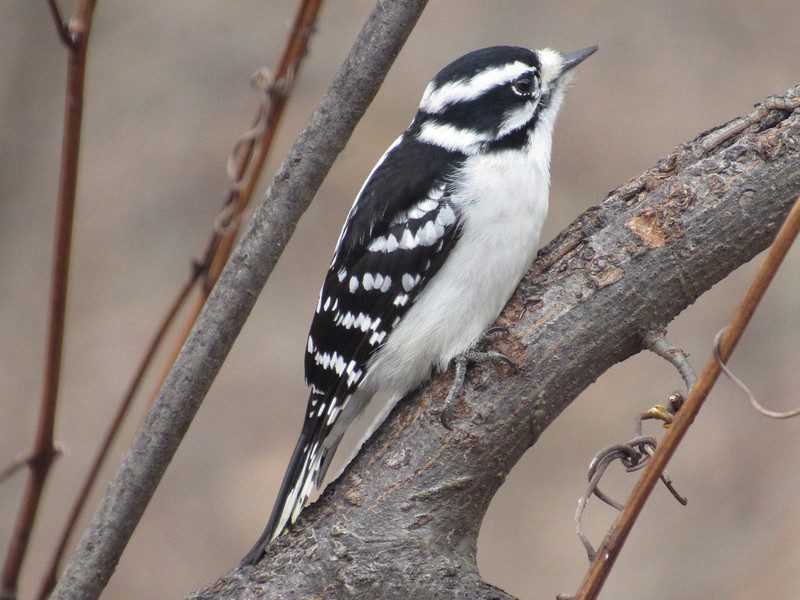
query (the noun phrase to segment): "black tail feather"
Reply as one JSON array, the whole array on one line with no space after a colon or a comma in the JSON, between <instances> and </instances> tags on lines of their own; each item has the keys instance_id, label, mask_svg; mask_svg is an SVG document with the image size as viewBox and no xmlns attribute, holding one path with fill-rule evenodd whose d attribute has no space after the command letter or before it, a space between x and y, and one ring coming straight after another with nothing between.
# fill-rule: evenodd
<instances>
[{"instance_id":1,"label":"black tail feather","mask_svg":"<svg viewBox=\"0 0 800 600\"><path fill-rule=\"evenodd\" d=\"M345 430L332 430L331 409L336 401L334 395L332 400L326 395L313 393L309 399L309 412L291 458L268 522L260 538L240 564L247 565L255 564L263 555L270 542L282 533L286 526L292 523L314 489L320 486Z\"/></svg>"},{"instance_id":2,"label":"black tail feather","mask_svg":"<svg viewBox=\"0 0 800 600\"><path fill-rule=\"evenodd\" d=\"M297 484L302 471L302 467L306 458L304 450L307 446L308 436L304 429L295 447L288 467L283 479L278 496L265 529L259 539L242 561L242 565L251 565L256 563L263 555L268 545L282 531L276 531L280 518L290 494Z\"/></svg>"}]
</instances>

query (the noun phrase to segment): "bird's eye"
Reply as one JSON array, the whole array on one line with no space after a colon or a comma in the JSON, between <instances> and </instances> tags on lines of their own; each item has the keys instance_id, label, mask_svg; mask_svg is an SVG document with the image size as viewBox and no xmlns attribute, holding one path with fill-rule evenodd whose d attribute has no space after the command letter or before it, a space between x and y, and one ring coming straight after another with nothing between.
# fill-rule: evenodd
<instances>
[{"instance_id":1,"label":"bird's eye","mask_svg":"<svg viewBox=\"0 0 800 600\"><path fill-rule=\"evenodd\" d=\"M517 95L524 96L532 96L536 89L536 81L534 77L529 75L525 75L516 80L512 84L512 89Z\"/></svg>"}]
</instances>

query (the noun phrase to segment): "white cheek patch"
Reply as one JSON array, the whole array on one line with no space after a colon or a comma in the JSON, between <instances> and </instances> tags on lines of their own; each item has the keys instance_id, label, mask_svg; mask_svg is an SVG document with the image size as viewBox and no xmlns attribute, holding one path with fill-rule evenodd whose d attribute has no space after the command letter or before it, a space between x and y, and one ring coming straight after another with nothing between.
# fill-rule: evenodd
<instances>
[{"instance_id":1,"label":"white cheek patch","mask_svg":"<svg viewBox=\"0 0 800 600\"><path fill-rule=\"evenodd\" d=\"M481 95L487 91L499 85L512 81L524 73L530 71L531 67L519 60L505 65L488 68L469 78L445 84L437 88L432 81L426 89L420 105L420 110L429 113L435 114L440 112L450 104L471 100Z\"/></svg>"},{"instance_id":2,"label":"white cheek patch","mask_svg":"<svg viewBox=\"0 0 800 600\"><path fill-rule=\"evenodd\" d=\"M506 113L499 129L497 137L502 137L522 127L532 119L538 106L540 97L525 103L525 105L521 107Z\"/></svg>"}]
</instances>

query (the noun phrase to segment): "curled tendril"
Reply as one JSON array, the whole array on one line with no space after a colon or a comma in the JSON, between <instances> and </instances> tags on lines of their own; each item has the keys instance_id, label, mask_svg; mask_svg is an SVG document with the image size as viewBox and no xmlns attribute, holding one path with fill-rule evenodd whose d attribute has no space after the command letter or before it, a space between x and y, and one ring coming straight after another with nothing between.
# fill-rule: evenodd
<instances>
[{"instance_id":1,"label":"curled tendril","mask_svg":"<svg viewBox=\"0 0 800 600\"><path fill-rule=\"evenodd\" d=\"M739 379L723 361L720 354L720 343L725 330L721 329L717 334L714 340L713 345L714 356L717 364L725 375L738 387L746 394L752 407L761 414L770 418L779 419L783 419L792 418L800 415L800 407L794 409L786 412L781 412L773 411L762 406L755 396L742 380Z\"/></svg>"}]
</instances>

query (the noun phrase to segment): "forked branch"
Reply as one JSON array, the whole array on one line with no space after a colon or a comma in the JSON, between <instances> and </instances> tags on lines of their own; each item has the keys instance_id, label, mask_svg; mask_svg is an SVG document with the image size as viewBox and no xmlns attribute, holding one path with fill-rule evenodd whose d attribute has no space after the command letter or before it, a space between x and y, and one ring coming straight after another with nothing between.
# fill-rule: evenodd
<instances>
[{"instance_id":1,"label":"forked branch","mask_svg":"<svg viewBox=\"0 0 800 600\"><path fill-rule=\"evenodd\" d=\"M721 373L720 361L727 361L730 357L779 267L800 231L800 196L798 196L791 211L783 224L767 254L765 259L736 310L714 350L696 384L692 386L684 403L671 426L633 490L628 501L604 540L576 596L576 600L593 600L598 595L653 487L691 425Z\"/></svg>"},{"instance_id":2,"label":"forked branch","mask_svg":"<svg viewBox=\"0 0 800 600\"><path fill-rule=\"evenodd\" d=\"M72 506L65 526L61 533L38 594L39 600L45 600L53 590L67 545L108 454L130 408L147 371L155 357L163 340L197 283L201 282L199 296L183 327L178 350L183 343L229 255L239 228L241 214L246 209L261 173L302 60L306 55L310 36L314 28L322 0L302 0L275 74L258 86L262 99L252 127L235 146L228 169L233 183L226 196L222 213L227 219L213 229L203 260L192 263L192 270L186 282L182 285L151 340L121 401ZM177 349L167 365L164 378L177 353ZM57 13L57 6L51 2L51 6ZM54 14L57 24L61 16Z\"/></svg>"}]
</instances>

